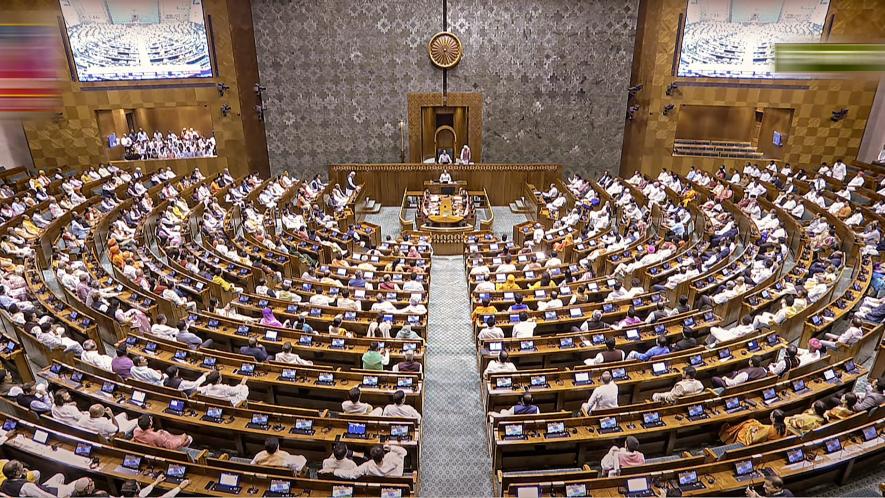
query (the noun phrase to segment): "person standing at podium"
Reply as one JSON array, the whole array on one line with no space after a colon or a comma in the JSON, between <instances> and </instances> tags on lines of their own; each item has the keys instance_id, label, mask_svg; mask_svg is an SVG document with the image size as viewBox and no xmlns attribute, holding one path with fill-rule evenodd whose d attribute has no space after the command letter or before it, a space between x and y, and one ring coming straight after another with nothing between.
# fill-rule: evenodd
<instances>
[{"instance_id":1,"label":"person standing at podium","mask_svg":"<svg viewBox=\"0 0 885 498\"><path fill-rule=\"evenodd\" d=\"M443 164L451 164L452 160L448 153L446 149L442 149L442 150L439 156L438 163Z\"/></svg>"},{"instance_id":2,"label":"person standing at podium","mask_svg":"<svg viewBox=\"0 0 885 498\"><path fill-rule=\"evenodd\" d=\"M468 145L464 144L462 147L459 158L459 164L471 164L471 151Z\"/></svg>"},{"instance_id":3,"label":"person standing at podium","mask_svg":"<svg viewBox=\"0 0 885 498\"><path fill-rule=\"evenodd\" d=\"M445 168L439 178L439 183L451 183L452 179L450 174Z\"/></svg>"},{"instance_id":4,"label":"person standing at podium","mask_svg":"<svg viewBox=\"0 0 885 498\"><path fill-rule=\"evenodd\" d=\"M348 175L346 181L346 193L348 196L354 192L357 188L355 181L355 177L356 173L352 170Z\"/></svg>"}]
</instances>

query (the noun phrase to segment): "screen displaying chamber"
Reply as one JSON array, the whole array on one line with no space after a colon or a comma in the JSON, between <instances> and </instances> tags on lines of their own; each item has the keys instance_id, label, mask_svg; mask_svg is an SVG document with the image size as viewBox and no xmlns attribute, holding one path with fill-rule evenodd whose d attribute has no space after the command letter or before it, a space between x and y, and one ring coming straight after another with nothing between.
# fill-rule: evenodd
<instances>
[{"instance_id":1,"label":"screen displaying chamber","mask_svg":"<svg viewBox=\"0 0 885 498\"><path fill-rule=\"evenodd\" d=\"M738 78L771 78L786 77L795 78L796 74L782 75L774 73L774 52L776 43L818 42L821 38L830 0L689 0L687 9L677 76L690 76Z\"/></svg>"},{"instance_id":2,"label":"screen displaying chamber","mask_svg":"<svg viewBox=\"0 0 885 498\"><path fill-rule=\"evenodd\" d=\"M60 0L70 47L78 78L82 82L100 81L141 80L212 77L206 29L203 16L202 0Z\"/></svg>"}]
</instances>

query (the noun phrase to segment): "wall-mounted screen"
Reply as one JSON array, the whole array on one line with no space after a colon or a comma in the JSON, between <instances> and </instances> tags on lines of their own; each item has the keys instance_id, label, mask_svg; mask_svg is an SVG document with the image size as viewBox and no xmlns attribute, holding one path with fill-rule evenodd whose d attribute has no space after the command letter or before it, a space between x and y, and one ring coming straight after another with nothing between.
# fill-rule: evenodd
<instances>
[{"instance_id":1,"label":"wall-mounted screen","mask_svg":"<svg viewBox=\"0 0 885 498\"><path fill-rule=\"evenodd\" d=\"M212 72L201 0L60 0L70 47L78 78L82 82L128 80L144 80L212 77Z\"/></svg>"},{"instance_id":2,"label":"wall-mounted screen","mask_svg":"<svg viewBox=\"0 0 885 498\"><path fill-rule=\"evenodd\" d=\"M774 73L774 48L777 43L820 42L830 0L689 0L687 9L677 76L685 77L768 78L788 77L795 78L796 74L782 75Z\"/></svg>"}]
</instances>

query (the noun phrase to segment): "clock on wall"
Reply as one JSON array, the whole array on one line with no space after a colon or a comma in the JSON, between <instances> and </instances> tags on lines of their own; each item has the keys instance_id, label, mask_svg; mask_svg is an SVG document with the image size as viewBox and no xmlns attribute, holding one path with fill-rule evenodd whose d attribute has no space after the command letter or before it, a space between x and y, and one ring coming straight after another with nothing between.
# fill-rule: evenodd
<instances>
[{"instance_id":1,"label":"clock on wall","mask_svg":"<svg viewBox=\"0 0 885 498\"><path fill-rule=\"evenodd\" d=\"M442 69L448 69L457 65L461 59L463 53L461 41L455 34L447 31L443 31L434 35L430 40L428 44L428 53L431 60L434 65Z\"/></svg>"}]
</instances>

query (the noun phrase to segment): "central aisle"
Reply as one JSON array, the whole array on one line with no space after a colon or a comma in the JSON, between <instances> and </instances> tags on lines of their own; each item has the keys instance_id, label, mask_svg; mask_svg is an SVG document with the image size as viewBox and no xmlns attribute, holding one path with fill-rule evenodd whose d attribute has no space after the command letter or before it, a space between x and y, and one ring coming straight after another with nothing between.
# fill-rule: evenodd
<instances>
[{"instance_id":1,"label":"central aisle","mask_svg":"<svg viewBox=\"0 0 885 498\"><path fill-rule=\"evenodd\" d=\"M421 496L492 496L491 463L487 446L484 413L480 397L480 376L477 370L475 348L469 316L470 311L463 260L460 256L437 256L432 259L429 311L428 356L425 367L425 398L421 463Z\"/></svg>"}]
</instances>

